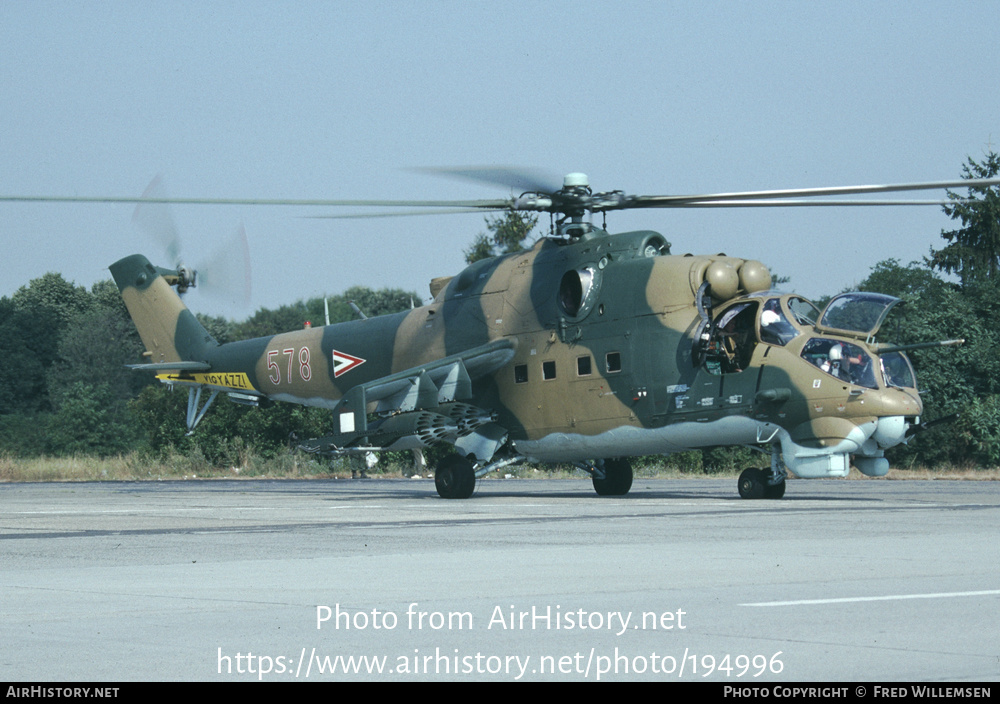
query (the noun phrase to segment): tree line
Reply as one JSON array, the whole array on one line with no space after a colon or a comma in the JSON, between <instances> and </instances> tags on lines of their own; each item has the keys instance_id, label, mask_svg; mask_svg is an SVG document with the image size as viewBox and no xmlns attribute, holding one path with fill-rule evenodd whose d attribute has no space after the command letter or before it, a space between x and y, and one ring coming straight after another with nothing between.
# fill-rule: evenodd
<instances>
[{"instance_id":1,"label":"tree line","mask_svg":"<svg viewBox=\"0 0 1000 704\"><path fill-rule=\"evenodd\" d=\"M327 435L331 421L329 411L280 403L255 408L220 402L215 404L192 437L185 434L186 390L170 390L147 374L129 371L125 365L140 361L143 346L112 280L100 281L87 290L51 272L23 286L10 297L0 297L0 456L80 455L109 456L131 452L200 454L217 466L239 465L248 452L265 458L290 450L296 439ZM971 188L972 201L949 193L955 202L944 209L960 226L941 233L945 244L919 261L887 260L876 264L856 289L890 294L906 301L890 326L880 334L881 341L906 344L965 338L963 347L926 349L910 352L925 408L924 422L945 421L889 452L892 465L1000 467L1000 188ZM199 319L220 343L288 331L325 318L323 297L259 311L243 322L199 315ZM369 317L405 310L421 299L415 292L356 287L328 299L331 323L354 319L353 300ZM536 221L513 211L506 216L486 218L488 234L480 234L466 254L468 261L518 249L530 236ZM970 158L962 169L966 178L995 177L1000 171L1000 157L991 151L981 163ZM705 451L703 467L733 461L733 451Z\"/></svg>"}]
</instances>

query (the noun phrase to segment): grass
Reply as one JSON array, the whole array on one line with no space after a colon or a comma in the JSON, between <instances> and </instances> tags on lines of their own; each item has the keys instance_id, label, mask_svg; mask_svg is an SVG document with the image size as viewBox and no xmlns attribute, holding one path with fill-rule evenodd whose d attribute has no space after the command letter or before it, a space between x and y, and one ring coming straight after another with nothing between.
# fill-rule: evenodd
<instances>
[{"instance_id":1,"label":"grass","mask_svg":"<svg viewBox=\"0 0 1000 704\"><path fill-rule=\"evenodd\" d=\"M199 456L190 457L177 454L162 458L152 458L136 453L106 458L84 456L23 458L0 456L0 482L87 481L128 481L184 479L253 478L329 478L337 475L327 463L319 463L310 457L303 458L291 456L268 460L257 457L247 457L237 466L219 468ZM346 475L351 476L348 468Z\"/></svg>"},{"instance_id":2,"label":"grass","mask_svg":"<svg viewBox=\"0 0 1000 704\"><path fill-rule=\"evenodd\" d=\"M151 458L137 452L117 457L99 458L86 456L23 458L0 454L0 482L122 481L242 478L297 479L311 478L318 479L348 478L362 466L357 461L339 460L332 462L296 453L268 459L248 454L241 458L239 466L215 467L202 457L174 454L161 458ZM943 480L1000 480L1000 468L957 467L953 468L937 468L891 469L884 480L930 479ZM740 470L731 468L705 473L699 468L664 466L635 466L636 478L655 478L736 477ZM531 465L506 467L492 477L511 475L518 478L583 478L583 473L567 465L548 469ZM399 478L412 476L413 467L391 462L368 471L372 477ZM870 479L852 468L849 479ZM422 474L428 477L433 475L433 470L427 467Z\"/></svg>"}]
</instances>

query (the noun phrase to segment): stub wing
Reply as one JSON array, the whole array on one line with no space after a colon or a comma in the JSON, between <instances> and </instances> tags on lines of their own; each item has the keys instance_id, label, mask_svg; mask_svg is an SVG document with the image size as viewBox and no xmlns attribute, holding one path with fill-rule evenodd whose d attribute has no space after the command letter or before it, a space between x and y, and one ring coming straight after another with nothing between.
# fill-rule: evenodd
<instances>
[{"instance_id":1,"label":"stub wing","mask_svg":"<svg viewBox=\"0 0 1000 704\"><path fill-rule=\"evenodd\" d=\"M494 372L509 362L514 354L515 342L507 339L500 339L484 345L360 385L353 388L351 392L363 387L367 402L378 401L376 412L402 412L432 407L444 402L472 398L471 381Z\"/></svg>"}]
</instances>

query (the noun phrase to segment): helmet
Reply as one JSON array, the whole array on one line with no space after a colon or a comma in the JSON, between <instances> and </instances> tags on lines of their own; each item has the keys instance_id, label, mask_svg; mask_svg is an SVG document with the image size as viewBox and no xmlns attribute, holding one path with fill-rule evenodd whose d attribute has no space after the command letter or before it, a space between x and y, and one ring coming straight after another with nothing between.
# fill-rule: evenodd
<instances>
[{"instance_id":1,"label":"helmet","mask_svg":"<svg viewBox=\"0 0 1000 704\"><path fill-rule=\"evenodd\" d=\"M767 326L780 322L780 317L776 312L769 310L765 310L761 315L761 322L762 326Z\"/></svg>"}]
</instances>

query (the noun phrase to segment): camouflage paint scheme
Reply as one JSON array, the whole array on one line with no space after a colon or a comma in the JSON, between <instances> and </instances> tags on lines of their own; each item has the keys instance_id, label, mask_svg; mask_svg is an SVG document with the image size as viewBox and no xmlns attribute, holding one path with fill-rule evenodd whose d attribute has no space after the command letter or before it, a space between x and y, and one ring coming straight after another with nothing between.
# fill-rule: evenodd
<instances>
[{"instance_id":1,"label":"camouflage paint scheme","mask_svg":"<svg viewBox=\"0 0 1000 704\"><path fill-rule=\"evenodd\" d=\"M198 391L221 392L248 404L263 398L329 408L333 413L333 433L305 444L310 451L338 453L376 449L414 449L443 441L457 448L438 468L438 491L445 497L471 496L476 476L516 460L574 462L591 473L598 493L624 494L631 486L631 468L623 458L721 445L754 446L771 456L770 470L747 470L739 481L742 496L782 496L786 467L802 477L845 476L852 460L866 474L885 474L884 450L905 440L922 411L909 363L898 351L890 362L903 370L890 383L871 330L837 330L817 325L819 311L800 316L804 299L770 290L770 276L760 263L724 256L671 256L664 237L650 230L612 235L595 228L580 238L543 238L531 250L477 262L452 278L432 281L433 302L410 311L220 345L199 324L157 269L141 254L127 257L109 267L147 349L145 364L136 367L157 373L162 382L192 387L188 427L197 425ZM837 348L871 373L859 384L824 369ZM784 338L765 335L767 315L780 317ZM884 297L886 310L897 301Z\"/></svg>"}]
</instances>

